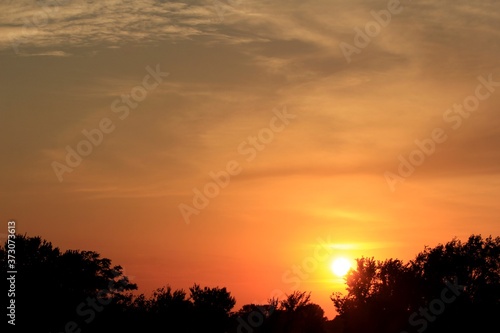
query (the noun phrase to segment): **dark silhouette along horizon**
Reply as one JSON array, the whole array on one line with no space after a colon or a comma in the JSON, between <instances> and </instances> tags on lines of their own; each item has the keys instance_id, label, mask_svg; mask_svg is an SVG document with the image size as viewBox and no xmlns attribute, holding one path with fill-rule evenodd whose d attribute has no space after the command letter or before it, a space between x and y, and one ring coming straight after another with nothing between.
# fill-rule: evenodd
<instances>
[{"instance_id":1,"label":"dark silhouette along horizon","mask_svg":"<svg viewBox=\"0 0 500 333\"><path fill-rule=\"evenodd\" d=\"M158 288L148 298L144 293L137 294L138 286L130 282L120 266L92 251L70 250L62 251L45 239L16 234L18 269L16 284L16 328L22 331L51 332L142 332L147 331L229 333L352 333L371 332L376 333L425 332L485 332L497 326L500 309L500 237L472 235L464 243L456 238L434 247L426 247L411 260L406 262L393 258L378 260L361 256L345 278L346 292L332 292L330 297L338 313L332 321L327 319L322 308L311 301L311 292L295 291L280 299L271 297L266 304L246 304L235 310L236 296L224 287L194 285L187 290L172 288L168 283ZM8 270L6 244L0 248L0 264L4 273Z\"/></svg>"}]
</instances>

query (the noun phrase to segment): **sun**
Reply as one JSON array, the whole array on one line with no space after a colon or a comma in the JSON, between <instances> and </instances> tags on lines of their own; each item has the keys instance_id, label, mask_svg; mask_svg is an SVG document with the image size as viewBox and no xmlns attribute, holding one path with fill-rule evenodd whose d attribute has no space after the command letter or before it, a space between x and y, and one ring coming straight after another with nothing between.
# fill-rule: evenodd
<instances>
[{"instance_id":1,"label":"sun","mask_svg":"<svg viewBox=\"0 0 500 333\"><path fill-rule=\"evenodd\" d=\"M330 266L331 271L332 271L336 276L341 277L345 276L347 274L351 267L351 262L346 258L342 257L338 257L333 260Z\"/></svg>"}]
</instances>

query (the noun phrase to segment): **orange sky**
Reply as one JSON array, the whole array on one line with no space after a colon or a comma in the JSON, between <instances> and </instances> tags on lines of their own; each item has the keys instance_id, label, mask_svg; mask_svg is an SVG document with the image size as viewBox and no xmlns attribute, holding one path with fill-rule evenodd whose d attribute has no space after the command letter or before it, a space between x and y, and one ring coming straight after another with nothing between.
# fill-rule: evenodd
<instances>
[{"instance_id":1,"label":"orange sky","mask_svg":"<svg viewBox=\"0 0 500 333\"><path fill-rule=\"evenodd\" d=\"M122 265L144 294L169 283L174 288L189 288L193 283L227 287L237 299L237 305L268 300L276 290L289 293L295 289L312 291L312 300L321 305L331 319L335 312L328 295L345 287L329 270L331 258L338 256L410 259L427 245L434 246L458 237L464 241L471 233L500 236L498 197L500 193L500 65L500 4L496 1L393 1L251 1L243 0L170 2L154 0L52 1L33 5L31 1L0 2L0 130L2 220L16 219L19 233L42 236L61 248L94 250ZM328 244L329 251L318 255L319 238ZM68 149L82 152L81 157L67 159ZM196 199L197 190L213 198ZM219 174L218 186L212 175Z\"/></svg>"}]
</instances>

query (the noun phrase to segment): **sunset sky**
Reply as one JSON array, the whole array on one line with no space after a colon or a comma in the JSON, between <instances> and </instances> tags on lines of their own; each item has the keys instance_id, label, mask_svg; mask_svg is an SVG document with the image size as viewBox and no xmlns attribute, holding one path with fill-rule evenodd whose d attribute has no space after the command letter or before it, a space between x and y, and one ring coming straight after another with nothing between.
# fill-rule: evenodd
<instances>
[{"instance_id":1,"label":"sunset sky","mask_svg":"<svg viewBox=\"0 0 500 333\"><path fill-rule=\"evenodd\" d=\"M249 302L263 303L278 292L312 291L312 301L321 305L330 319L335 315L330 293L344 290L343 280L333 275L329 267L332 259L340 255L351 260L361 257L410 259L427 245L434 246L457 237L465 241L470 234L500 236L500 2L493 0L478 1L452 0L374 1L348 0L223 0L219 1L111 0L93 1L75 0L0 0L0 151L1 215L6 233L8 219L16 219L19 233L43 237L62 249L93 250L121 265L145 295L164 285L186 289L194 284L225 287L238 299L236 309Z\"/></svg>"}]
</instances>

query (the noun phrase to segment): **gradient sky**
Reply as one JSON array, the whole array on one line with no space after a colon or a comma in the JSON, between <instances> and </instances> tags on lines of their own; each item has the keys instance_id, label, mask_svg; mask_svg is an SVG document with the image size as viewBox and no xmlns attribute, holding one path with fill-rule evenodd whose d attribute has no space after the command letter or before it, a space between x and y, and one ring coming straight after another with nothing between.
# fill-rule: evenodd
<instances>
[{"instance_id":1,"label":"gradient sky","mask_svg":"<svg viewBox=\"0 0 500 333\"><path fill-rule=\"evenodd\" d=\"M144 294L169 283L174 288L188 288L194 284L227 287L237 299L237 305L268 300L276 289L290 294L295 288L310 292L331 319L335 311L328 295L345 287L327 269L334 256L410 259L427 245L434 246L457 237L464 240L471 234L500 236L500 62L500 5L498 1L431 0L402 1L385 25L371 32L369 42L356 34L375 21L372 11L387 11L389 1L293 0L158 1L150 0L56 1L0 0L0 152L1 212L6 231L8 218L17 220L18 232L39 235L63 249L93 250L121 265ZM114 126L72 172L65 172L59 182L52 163L65 163L67 145L73 149L86 138L81 131L97 129L104 118ZM212 181L209 174L223 171L232 160L240 169L210 202L186 223L179 209L180 204L193 206L194 193ZM146 74L158 67L169 74L125 116L122 95L140 92ZM426 154L416 152L416 139L428 143L437 127L446 138ZM407 178L397 174L401 159L407 160L424 159ZM322 241L327 242L328 258L315 256ZM475 111L459 113L454 107L467 101ZM285 111L292 116L286 125L272 119ZM250 158L251 136L267 142L257 142L255 158ZM340 45L357 46L347 61ZM392 188L386 180L386 171L400 177ZM478 77L494 82L486 87ZM271 133L270 122L281 128ZM302 267L301 273L294 273L294 266Z\"/></svg>"}]
</instances>

